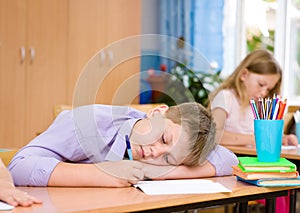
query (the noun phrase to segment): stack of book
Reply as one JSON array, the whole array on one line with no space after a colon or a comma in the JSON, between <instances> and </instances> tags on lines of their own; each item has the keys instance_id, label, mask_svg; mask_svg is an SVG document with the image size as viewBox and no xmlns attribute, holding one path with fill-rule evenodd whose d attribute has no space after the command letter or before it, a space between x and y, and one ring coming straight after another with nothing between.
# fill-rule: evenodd
<instances>
[{"instance_id":1,"label":"stack of book","mask_svg":"<svg viewBox=\"0 0 300 213\"><path fill-rule=\"evenodd\" d=\"M276 162L259 162L257 157L238 157L240 163L236 166L233 166L233 173L237 178L238 180L242 181L259 186L269 187L286 186L300 186L300 180L298 172L295 164L285 158L280 158L280 161Z\"/></svg>"}]
</instances>

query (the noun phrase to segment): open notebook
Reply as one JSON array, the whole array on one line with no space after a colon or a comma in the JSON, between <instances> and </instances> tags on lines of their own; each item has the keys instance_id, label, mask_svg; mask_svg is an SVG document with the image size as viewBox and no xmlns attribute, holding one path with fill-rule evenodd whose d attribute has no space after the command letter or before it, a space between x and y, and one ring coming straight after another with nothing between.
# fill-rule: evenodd
<instances>
[{"instance_id":1,"label":"open notebook","mask_svg":"<svg viewBox=\"0 0 300 213\"><path fill-rule=\"evenodd\" d=\"M159 195L180 194L201 194L208 193L227 192L232 192L221 184L220 183L216 183L210 180L200 179L186 179L182 180L173 180L151 181L140 181L136 184L134 186L142 191L146 194L151 195Z\"/></svg>"}]
</instances>

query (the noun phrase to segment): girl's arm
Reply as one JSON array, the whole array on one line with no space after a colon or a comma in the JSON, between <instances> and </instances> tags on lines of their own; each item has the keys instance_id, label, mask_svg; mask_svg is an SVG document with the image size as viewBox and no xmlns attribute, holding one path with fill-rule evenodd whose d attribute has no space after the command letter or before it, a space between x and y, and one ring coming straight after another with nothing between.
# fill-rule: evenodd
<instances>
[{"instance_id":1,"label":"girl's arm","mask_svg":"<svg viewBox=\"0 0 300 213\"><path fill-rule=\"evenodd\" d=\"M225 130L222 134L222 137L220 143L222 145L237 145L235 146L244 145L250 145L255 146L255 142L254 135L242 134L226 131Z\"/></svg>"},{"instance_id":2,"label":"girl's arm","mask_svg":"<svg viewBox=\"0 0 300 213\"><path fill-rule=\"evenodd\" d=\"M250 145L255 146L255 139L254 134L241 134L233 132L225 131L224 128L227 115L225 111L219 108L215 108L212 112L213 117L216 124L216 139L219 144L224 145ZM296 136L291 134L287 135L283 135L282 144L285 145L291 145L298 146L298 141Z\"/></svg>"},{"instance_id":3,"label":"girl's arm","mask_svg":"<svg viewBox=\"0 0 300 213\"><path fill-rule=\"evenodd\" d=\"M101 187L121 187L130 186L138 182L138 180L144 180L144 174L142 170L142 163L137 161L122 160L124 161L104 162L96 164L78 164L61 162L56 166L51 175L48 182L48 186L78 186Z\"/></svg>"},{"instance_id":4,"label":"girl's arm","mask_svg":"<svg viewBox=\"0 0 300 213\"><path fill-rule=\"evenodd\" d=\"M255 145L255 141L254 136L253 134L242 134L226 131L224 129L225 124L227 117L227 115L225 111L220 108L217 108L211 111L215 122L216 124L216 142L222 145Z\"/></svg>"}]
</instances>

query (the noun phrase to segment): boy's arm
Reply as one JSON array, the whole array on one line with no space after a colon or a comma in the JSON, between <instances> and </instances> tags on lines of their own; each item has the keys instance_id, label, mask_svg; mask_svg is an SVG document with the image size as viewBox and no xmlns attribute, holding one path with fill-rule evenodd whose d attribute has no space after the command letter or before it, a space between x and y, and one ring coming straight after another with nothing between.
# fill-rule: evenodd
<instances>
[{"instance_id":1,"label":"boy's arm","mask_svg":"<svg viewBox=\"0 0 300 213\"><path fill-rule=\"evenodd\" d=\"M215 168L208 162L207 162L201 166L190 167L182 165L178 166L164 166L148 165L144 167L145 176L149 178L154 180L173 179L195 178L210 177L215 176Z\"/></svg>"},{"instance_id":2,"label":"boy's arm","mask_svg":"<svg viewBox=\"0 0 300 213\"><path fill-rule=\"evenodd\" d=\"M61 162L56 166L51 175L48 182L48 186L79 186L102 187L121 187L130 186L138 181L144 179L144 174L142 171L142 163L135 161L128 161L124 160L122 161L108 162L104 162L96 164L77 164Z\"/></svg>"},{"instance_id":3,"label":"boy's arm","mask_svg":"<svg viewBox=\"0 0 300 213\"><path fill-rule=\"evenodd\" d=\"M169 179L192 178L197 178L217 176L223 176L232 174L232 166L238 164L238 160L235 154L231 151L222 146L217 145L215 149L210 153L207 159L207 162L202 165L194 167L188 167L183 165L175 167L176 166L156 166L156 169L146 165L143 169L146 177L154 179Z\"/></svg>"}]
</instances>

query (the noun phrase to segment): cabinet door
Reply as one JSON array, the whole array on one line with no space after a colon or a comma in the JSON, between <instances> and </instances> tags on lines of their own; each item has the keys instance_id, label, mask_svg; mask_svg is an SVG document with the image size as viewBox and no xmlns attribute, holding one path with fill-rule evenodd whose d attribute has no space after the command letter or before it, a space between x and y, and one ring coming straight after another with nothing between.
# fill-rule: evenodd
<instances>
[{"instance_id":1,"label":"cabinet door","mask_svg":"<svg viewBox=\"0 0 300 213\"><path fill-rule=\"evenodd\" d=\"M140 0L127 1L115 0L117 1L105 0L71 0L69 7L69 69L69 85L68 100L71 104L74 96L79 95L81 99L76 101L75 105L80 105L96 103L113 104L126 104L130 102L126 97L131 93L130 89L139 90L139 82L138 78L132 81L129 88L121 100L114 100L115 94L121 84L133 74L139 73L139 57L128 61L118 61L118 54L128 50L121 48L118 50L108 48L112 43L130 36L140 34L140 16L141 4ZM82 71L84 67L94 55L104 48L103 54L97 55L97 62L90 64L89 69L93 69L94 78L88 78L84 84L79 90L76 86L76 81L82 81L86 76ZM104 81L98 80L106 75ZM107 69L109 69L109 75L106 74ZM95 92L95 88L99 88L98 92Z\"/></svg>"},{"instance_id":2,"label":"cabinet door","mask_svg":"<svg viewBox=\"0 0 300 213\"><path fill-rule=\"evenodd\" d=\"M25 96L25 92L24 88L25 84L25 74L26 70L25 65L26 55L26 48L25 43L26 39L25 35L26 29L26 0L0 0L0 119L0 148L18 148L20 144L24 143ZM21 49L23 57L21 60Z\"/></svg>"},{"instance_id":3,"label":"cabinet door","mask_svg":"<svg viewBox=\"0 0 300 213\"><path fill-rule=\"evenodd\" d=\"M68 103L71 104L73 103L73 96L76 89L76 83L79 78L82 77L82 71L84 67L93 56L106 45L105 12L107 0L71 0L69 6L69 34L68 38L69 40L68 51L69 73L68 80L69 84L68 91ZM79 105L92 103L94 101L90 101L93 97L91 89L96 83L97 85L96 78L92 78L87 84L82 92L84 98L77 104ZM101 66L100 62L98 66Z\"/></svg>"},{"instance_id":4,"label":"cabinet door","mask_svg":"<svg viewBox=\"0 0 300 213\"><path fill-rule=\"evenodd\" d=\"M67 42L68 0L28 0L27 11L27 41L28 53L26 83L26 121L25 125L26 129L26 140L30 140L49 126L53 120L53 107L58 104L66 103L67 81L66 82L67 72Z\"/></svg>"},{"instance_id":5,"label":"cabinet door","mask_svg":"<svg viewBox=\"0 0 300 213\"><path fill-rule=\"evenodd\" d=\"M136 36L141 34L141 0L122 1L118 1L108 1L106 7L106 27L107 39L106 41L110 48L108 48L109 58L110 69L109 73L101 85L98 92L97 98L97 102L111 103L117 105L121 104L138 103L139 101L138 94L140 90L140 55L141 50L139 42L140 38Z\"/></svg>"}]
</instances>

